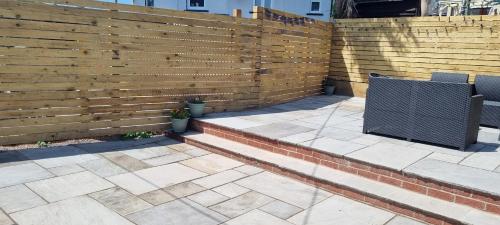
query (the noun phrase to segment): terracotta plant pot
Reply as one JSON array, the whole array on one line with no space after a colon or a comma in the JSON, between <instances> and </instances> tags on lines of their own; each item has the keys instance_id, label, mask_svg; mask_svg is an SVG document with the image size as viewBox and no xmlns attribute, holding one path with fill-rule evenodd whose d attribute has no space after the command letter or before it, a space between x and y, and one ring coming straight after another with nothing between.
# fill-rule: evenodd
<instances>
[{"instance_id":1,"label":"terracotta plant pot","mask_svg":"<svg viewBox=\"0 0 500 225\"><path fill-rule=\"evenodd\" d=\"M203 115L204 110L205 106L205 103L188 103L189 111L190 111L191 117L196 118L202 117Z\"/></svg>"},{"instance_id":2,"label":"terracotta plant pot","mask_svg":"<svg viewBox=\"0 0 500 225\"><path fill-rule=\"evenodd\" d=\"M187 119L172 119L172 127L174 132L177 133L182 133L186 131L187 126L189 119L190 118L185 118Z\"/></svg>"},{"instance_id":3,"label":"terracotta plant pot","mask_svg":"<svg viewBox=\"0 0 500 225\"><path fill-rule=\"evenodd\" d=\"M325 86L325 95L330 96L334 94L335 90L335 86Z\"/></svg>"}]
</instances>

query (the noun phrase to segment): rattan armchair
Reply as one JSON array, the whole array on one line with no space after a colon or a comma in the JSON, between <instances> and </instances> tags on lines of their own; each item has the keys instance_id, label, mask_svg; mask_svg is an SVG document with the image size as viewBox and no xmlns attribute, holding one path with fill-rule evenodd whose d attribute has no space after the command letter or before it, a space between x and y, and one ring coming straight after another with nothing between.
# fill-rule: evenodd
<instances>
[{"instance_id":1,"label":"rattan armchair","mask_svg":"<svg viewBox=\"0 0 500 225\"><path fill-rule=\"evenodd\" d=\"M484 125L500 128L500 76L477 75L475 79L475 89L477 93L483 95L485 99L481 115L481 124Z\"/></svg>"},{"instance_id":2,"label":"rattan armchair","mask_svg":"<svg viewBox=\"0 0 500 225\"><path fill-rule=\"evenodd\" d=\"M459 73L439 72L432 72L431 82L432 81L444 82L461 83L468 83L469 75L464 73Z\"/></svg>"}]
</instances>

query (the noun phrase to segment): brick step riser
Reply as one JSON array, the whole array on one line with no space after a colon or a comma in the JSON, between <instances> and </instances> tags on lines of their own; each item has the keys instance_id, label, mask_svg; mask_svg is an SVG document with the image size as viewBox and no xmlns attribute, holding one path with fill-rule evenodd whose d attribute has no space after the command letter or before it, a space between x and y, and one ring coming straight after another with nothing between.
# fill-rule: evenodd
<instances>
[{"instance_id":1,"label":"brick step riser","mask_svg":"<svg viewBox=\"0 0 500 225\"><path fill-rule=\"evenodd\" d=\"M464 205L495 214L500 214L500 196L492 196L487 193L483 193L424 178L377 166L320 152L306 147L300 147L290 144L277 141L247 133L199 121L193 121L190 125L191 128L200 132L216 136L276 153L308 161L353 174L406 189L415 192L458 204Z\"/></svg>"},{"instance_id":2,"label":"brick step riser","mask_svg":"<svg viewBox=\"0 0 500 225\"><path fill-rule=\"evenodd\" d=\"M213 153L222 155L250 165L258 167L270 172L285 176L322 189L357 201L393 212L402 215L406 216L435 225L463 224L451 218L446 218L427 211L423 211L414 207L394 202L389 199L387 199L372 195L341 185L332 182L319 179L294 171L286 169L271 163L240 155L228 150L217 147L201 142L169 133L169 137L173 138L191 145L204 149Z\"/></svg>"}]
</instances>

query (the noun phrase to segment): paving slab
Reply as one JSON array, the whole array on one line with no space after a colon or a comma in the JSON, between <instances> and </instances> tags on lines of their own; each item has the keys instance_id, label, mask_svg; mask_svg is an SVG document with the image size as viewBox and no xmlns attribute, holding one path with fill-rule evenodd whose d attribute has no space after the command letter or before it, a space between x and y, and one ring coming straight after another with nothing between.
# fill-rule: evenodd
<instances>
[{"instance_id":1,"label":"paving slab","mask_svg":"<svg viewBox=\"0 0 500 225\"><path fill-rule=\"evenodd\" d=\"M500 195L500 177L498 173L456 164L444 162L438 160L428 159L423 159L403 170L405 173L416 174L420 176L449 183L456 185L473 189L496 195Z\"/></svg>"},{"instance_id":2,"label":"paving slab","mask_svg":"<svg viewBox=\"0 0 500 225\"><path fill-rule=\"evenodd\" d=\"M325 225L330 224L334 220L336 224L351 225L362 225L366 224L377 225L383 225L392 218L395 214L370 206L339 196L334 196L324 201L319 203L287 220L290 222L299 225Z\"/></svg>"},{"instance_id":3,"label":"paving slab","mask_svg":"<svg viewBox=\"0 0 500 225\"><path fill-rule=\"evenodd\" d=\"M157 144L154 143L152 144L137 146L136 146L122 150L120 152L130 156L137 159L142 160L151 158L158 157L170 154L174 151L166 146L161 146Z\"/></svg>"},{"instance_id":4,"label":"paving slab","mask_svg":"<svg viewBox=\"0 0 500 225\"><path fill-rule=\"evenodd\" d=\"M204 150L200 148L194 147L196 148L186 150L185 152L184 150L184 153L194 157L197 157L205 155L211 154L211 152Z\"/></svg>"},{"instance_id":5,"label":"paving slab","mask_svg":"<svg viewBox=\"0 0 500 225\"><path fill-rule=\"evenodd\" d=\"M47 170L51 172L53 174L57 176L61 176L74 173L85 171L85 169L76 164L71 164L67 165L49 168Z\"/></svg>"},{"instance_id":6,"label":"paving slab","mask_svg":"<svg viewBox=\"0 0 500 225\"><path fill-rule=\"evenodd\" d=\"M184 152L191 149L198 148L194 146L184 143L178 142L174 142L176 143L166 144L165 146L176 151L180 152Z\"/></svg>"},{"instance_id":7,"label":"paving slab","mask_svg":"<svg viewBox=\"0 0 500 225\"><path fill-rule=\"evenodd\" d=\"M426 223L420 222L406 217L400 216L395 216L385 225L426 225Z\"/></svg>"},{"instance_id":8,"label":"paving slab","mask_svg":"<svg viewBox=\"0 0 500 225\"><path fill-rule=\"evenodd\" d=\"M5 167L0 168L0 188L13 185L49 178L55 176L43 168L36 164L32 163L25 163L27 164L22 164Z\"/></svg>"},{"instance_id":9,"label":"paving slab","mask_svg":"<svg viewBox=\"0 0 500 225\"><path fill-rule=\"evenodd\" d=\"M175 200L178 198L174 196L160 189L161 190L156 190L142 194L137 197L139 197L149 203L154 205L158 205Z\"/></svg>"},{"instance_id":10,"label":"paving slab","mask_svg":"<svg viewBox=\"0 0 500 225\"><path fill-rule=\"evenodd\" d=\"M5 167L17 165L27 163L31 162L30 161L27 157L20 153L20 151L0 151L0 168Z\"/></svg>"},{"instance_id":11,"label":"paving slab","mask_svg":"<svg viewBox=\"0 0 500 225\"><path fill-rule=\"evenodd\" d=\"M116 213L97 202L97 201L86 196L80 196L82 197L77 197L30 209L11 214L11 216L18 225L38 225L42 224L53 225L108 225L112 224L121 225L134 225L130 222Z\"/></svg>"},{"instance_id":12,"label":"paving slab","mask_svg":"<svg viewBox=\"0 0 500 225\"><path fill-rule=\"evenodd\" d=\"M88 153L78 148L71 146L62 146L60 147L54 147L48 148L27 150L22 152L26 157L32 160L43 167L48 168L56 167L61 166L86 162L86 161L95 160L99 158L98 156Z\"/></svg>"},{"instance_id":13,"label":"paving slab","mask_svg":"<svg viewBox=\"0 0 500 225\"><path fill-rule=\"evenodd\" d=\"M273 139L277 139L283 137L306 132L313 130L313 129L306 127L289 123L283 122L281 123L274 123L266 125L260 126L244 129L245 133L246 132L252 133L260 135Z\"/></svg>"},{"instance_id":14,"label":"paving slab","mask_svg":"<svg viewBox=\"0 0 500 225\"><path fill-rule=\"evenodd\" d=\"M299 143L299 145L303 146L317 149L327 153L330 153L338 155L344 155L363 148L367 146L359 144L358 144L346 141L338 140L326 137L322 137L322 138L315 139L307 142Z\"/></svg>"},{"instance_id":15,"label":"paving slab","mask_svg":"<svg viewBox=\"0 0 500 225\"><path fill-rule=\"evenodd\" d=\"M133 173L124 173L126 174L121 174L113 176L106 178L107 179L113 183L130 192L133 194L138 195L142 194L159 189L159 187L157 187L151 183L148 182Z\"/></svg>"},{"instance_id":16,"label":"paving slab","mask_svg":"<svg viewBox=\"0 0 500 225\"><path fill-rule=\"evenodd\" d=\"M148 159L144 160L143 161L150 165L157 166L168 164L184 160L192 158L193 157L189 155L184 153L178 152L173 152L173 153L166 155L158 157Z\"/></svg>"},{"instance_id":17,"label":"paving slab","mask_svg":"<svg viewBox=\"0 0 500 225\"><path fill-rule=\"evenodd\" d=\"M194 169L188 167L178 163L173 163L175 164L170 164L151 168L137 171L134 173L138 176L161 188L169 186L202 177L206 176L207 174Z\"/></svg>"},{"instance_id":18,"label":"paving slab","mask_svg":"<svg viewBox=\"0 0 500 225\"><path fill-rule=\"evenodd\" d=\"M348 130L336 127L327 127L319 130L319 135L326 137L327 137L338 140L347 141L360 137L362 133Z\"/></svg>"},{"instance_id":19,"label":"paving slab","mask_svg":"<svg viewBox=\"0 0 500 225\"><path fill-rule=\"evenodd\" d=\"M370 163L388 168L394 169L399 171L406 167L431 154L432 151L422 149L418 149L410 148L389 143L379 143L360 150L346 155L346 157Z\"/></svg>"},{"instance_id":20,"label":"paving slab","mask_svg":"<svg viewBox=\"0 0 500 225\"><path fill-rule=\"evenodd\" d=\"M230 198L233 198L248 192L251 191L248 189L233 183L229 183L212 189L214 191Z\"/></svg>"},{"instance_id":21,"label":"paving slab","mask_svg":"<svg viewBox=\"0 0 500 225\"><path fill-rule=\"evenodd\" d=\"M4 210L5 212L10 213L27 209L46 204L44 200L30 190L24 185L19 185L11 186L0 189L0 208Z\"/></svg>"},{"instance_id":22,"label":"paving slab","mask_svg":"<svg viewBox=\"0 0 500 225\"><path fill-rule=\"evenodd\" d=\"M300 133L292 135L279 138L279 140L290 143L295 144L312 140L323 137L323 136L318 133L321 133L317 130L312 130L312 131Z\"/></svg>"},{"instance_id":23,"label":"paving slab","mask_svg":"<svg viewBox=\"0 0 500 225\"><path fill-rule=\"evenodd\" d=\"M230 170L226 171L215 174L195 180L191 181L194 183L209 189L212 188L240 179L247 176L246 174L233 170Z\"/></svg>"},{"instance_id":24,"label":"paving slab","mask_svg":"<svg viewBox=\"0 0 500 225\"><path fill-rule=\"evenodd\" d=\"M256 209L274 200L274 199L265 195L255 192L249 192L239 196L211 207L209 208L221 214L231 218L234 218L241 215L246 213L254 209Z\"/></svg>"},{"instance_id":25,"label":"paving slab","mask_svg":"<svg viewBox=\"0 0 500 225\"><path fill-rule=\"evenodd\" d=\"M191 182L186 182L182 183L170 186L163 189L166 193L170 194L178 198L181 198L187 196L206 190L206 188Z\"/></svg>"},{"instance_id":26,"label":"paving slab","mask_svg":"<svg viewBox=\"0 0 500 225\"><path fill-rule=\"evenodd\" d=\"M188 196L187 198L203 206L207 207L219 203L228 199L230 199L229 198L225 196L211 190L207 190Z\"/></svg>"},{"instance_id":27,"label":"paving slab","mask_svg":"<svg viewBox=\"0 0 500 225\"><path fill-rule=\"evenodd\" d=\"M0 210L0 225L14 225L14 223L4 212Z\"/></svg>"},{"instance_id":28,"label":"paving slab","mask_svg":"<svg viewBox=\"0 0 500 225\"><path fill-rule=\"evenodd\" d=\"M244 173L248 175L253 175L259 173L263 171L263 169L254 166L248 165L245 165L238 167L233 170L235 170Z\"/></svg>"},{"instance_id":29,"label":"paving slab","mask_svg":"<svg viewBox=\"0 0 500 225\"><path fill-rule=\"evenodd\" d=\"M107 207L113 210L121 215L126 215L146 209L152 207L152 205L141 199L131 194L120 188L115 187L109 189L93 193L88 196L93 198Z\"/></svg>"},{"instance_id":30,"label":"paving slab","mask_svg":"<svg viewBox=\"0 0 500 225\"><path fill-rule=\"evenodd\" d=\"M84 172L76 173L53 178L27 183L26 184L29 188L49 202L53 202L65 199L98 191L110 188L114 186L113 184L91 173L91 172L86 171Z\"/></svg>"},{"instance_id":31,"label":"paving slab","mask_svg":"<svg viewBox=\"0 0 500 225\"><path fill-rule=\"evenodd\" d=\"M438 160L451 163L458 163L464 159L464 157L460 156L453 155L441 153L439 152L435 152L425 158Z\"/></svg>"},{"instance_id":32,"label":"paving slab","mask_svg":"<svg viewBox=\"0 0 500 225\"><path fill-rule=\"evenodd\" d=\"M150 165L142 161L122 153L118 152L108 152L106 153L102 153L107 159L123 168L127 169L129 171L135 171L144 169L152 167Z\"/></svg>"},{"instance_id":33,"label":"paving slab","mask_svg":"<svg viewBox=\"0 0 500 225\"><path fill-rule=\"evenodd\" d=\"M229 219L188 199L178 199L143 211L128 215L127 218L138 225L166 225L164 224L173 225L216 225L224 222Z\"/></svg>"},{"instance_id":34,"label":"paving slab","mask_svg":"<svg viewBox=\"0 0 500 225\"><path fill-rule=\"evenodd\" d=\"M120 174L127 173L128 171L113 163L106 159L99 159L97 160L90 161L80 164L80 165L86 169L102 177L106 177L113 176Z\"/></svg>"},{"instance_id":35,"label":"paving slab","mask_svg":"<svg viewBox=\"0 0 500 225\"><path fill-rule=\"evenodd\" d=\"M194 158L181 162L182 164L200 171L204 172L208 174L212 174L217 173L237 167L243 165L243 163L220 155L214 154L205 155L200 157Z\"/></svg>"},{"instance_id":36,"label":"paving slab","mask_svg":"<svg viewBox=\"0 0 500 225\"><path fill-rule=\"evenodd\" d=\"M331 196L331 194L327 192L302 183L289 178L266 172L265 172L234 182L237 184L246 188L253 190L295 206L305 209Z\"/></svg>"},{"instance_id":37,"label":"paving slab","mask_svg":"<svg viewBox=\"0 0 500 225\"><path fill-rule=\"evenodd\" d=\"M252 210L252 211L230 220L225 223L227 225L271 225L269 224L276 225L294 225L282 219L281 219L266 213L259 210Z\"/></svg>"},{"instance_id":38,"label":"paving slab","mask_svg":"<svg viewBox=\"0 0 500 225\"><path fill-rule=\"evenodd\" d=\"M300 208L286 203L278 200L276 200L260 208L260 210L270 214L274 216L285 220L298 213L304 210Z\"/></svg>"},{"instance_id":39,"label":"paving slab","mask_svg":"<svg viewBox=\"0 0 500 225\"><path fill-rule=\"evenodd\" d=\"M220 125L221 126L230 127L234 129L244 129L265 125L264 123L253 121L243 119L234 117L229 117L225 118L202 118L199 120L203 121Z\"/></svg>"},{"instance_id":40,"label":"paving slab","mask_svg":"<svg viewBox=\"0 0 500 225\"><path fill-rule=\"evenodd\" d=\"M368 146L376 144L382 141L382 139L380 136L369 134L362 134L359 137L349 140L351 142Z\"/></svg>"},{"instance_id":41,"label":"paving slab","mask_svg":"<svg viewBox=\"0 0 500 225\"><path fill-rule=\"evenodd\" d=\"M500 167L500 149L495 146L486 146L486 147L480 150L480 151L470 155L462 161L459 163L462 165L478 168L488 170L495 170L499 165Z\"/></svg>"}]
</instances>

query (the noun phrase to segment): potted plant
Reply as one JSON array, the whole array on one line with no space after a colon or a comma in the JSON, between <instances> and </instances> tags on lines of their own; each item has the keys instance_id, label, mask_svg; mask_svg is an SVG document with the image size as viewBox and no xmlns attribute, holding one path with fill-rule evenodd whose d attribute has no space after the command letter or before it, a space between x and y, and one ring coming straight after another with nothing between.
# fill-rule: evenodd
<instances>
[{"instance_id":1,"label":"potted plant","mask_svg":"<svg viewBox=\"0 0 500 225\"><path fill-rule=\"evenodd\" d=\"M174 109L170 112L172 124L173 131L176 133L182 133L186 131L187 126L190 115L190 114L186 109L182 108L177 108L179 109Z\"/></svg>"},{"instance_id":2,"label":"potted plant","mask_svg":"<svg viewBox=\"0 0 500 225\"><path fill-rule=\"evenodd\" d=\"M196 97L188 101L188 105L191 116L191 117L195 118L202 117L204 111L205 103L201 97Z\"/></svg>"},{"instance_id":3,"label":"potted plant","mask_svg":"<svg viewBox=\"0 0 500 225\"><path fill-rule=\"evenodd\" d=\"M335 90L334 81L332 78L328 77L324 80L324 87L325 95L326 95L330 96L334 94Z\"/></svg>"}]
</instances>

